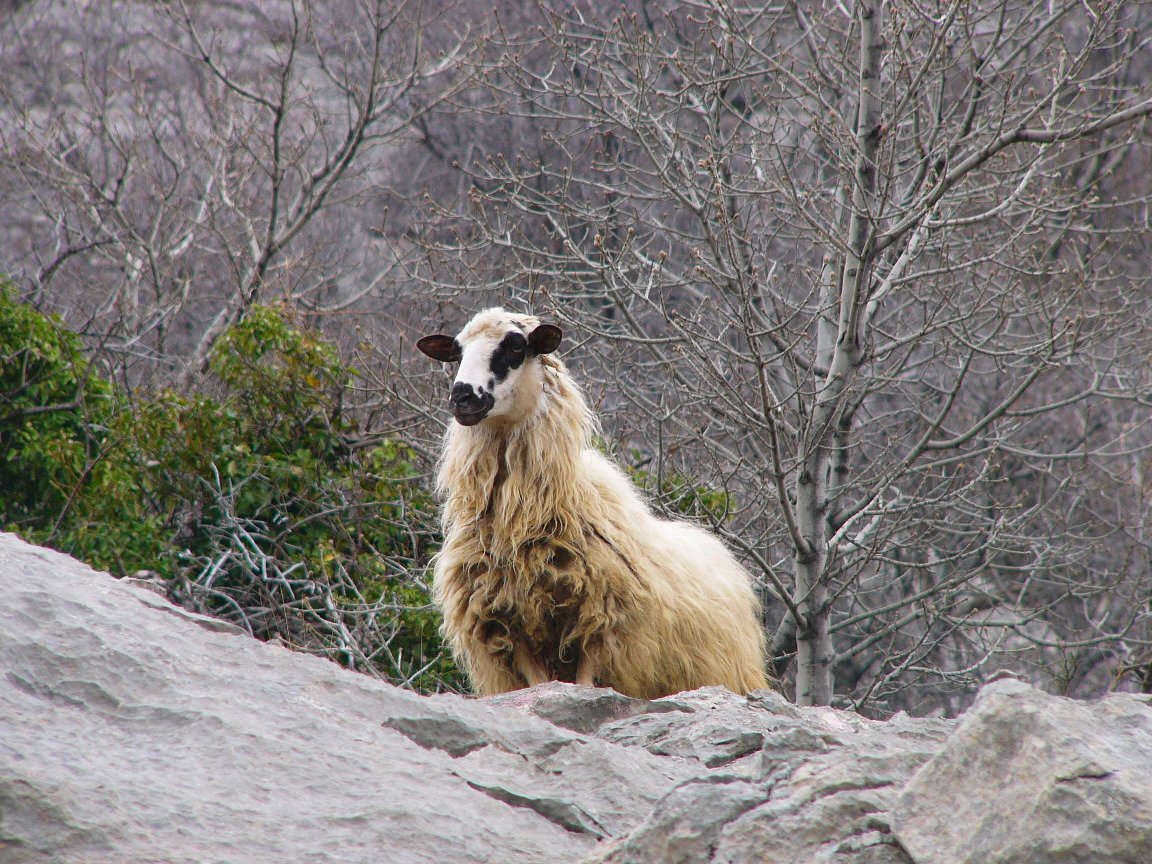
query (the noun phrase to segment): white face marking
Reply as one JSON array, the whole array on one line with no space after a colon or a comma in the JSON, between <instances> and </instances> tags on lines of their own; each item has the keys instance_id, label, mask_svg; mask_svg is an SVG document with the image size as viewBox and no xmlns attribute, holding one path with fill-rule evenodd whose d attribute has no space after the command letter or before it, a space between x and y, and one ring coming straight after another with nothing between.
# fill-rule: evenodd
<instances>
[{"instance_id":1,"label":"white face marking","mask_svg":"<svg viewBox=\"0 0 1152 864\"><path fill-rule=\"evenodd\" d=\"M468 384L479 394L489 393L494 396L495 382L491 370L491 362L492 356L499 343L498 339L483 337L462 344L463 353L454 384Z\"/></svg>"},{"instance_id":2,"label":"white face marking","mask_svg":"<svg viewBox=\"0 0 1152 864\"><path fill-rule=\"evenodd\" d=\"M533 408L536 401L534 396L540 388L530 383L539 377L539 365L533 362L526 331L539 325L531 316L514 316L497 307L478 314L454 339L460 349L460 362L452 389L450 401L456 421L465 426L475 425L490 417L500 418L504 422L516 422Z\"/></svg>"},{"instance_id":3,"label":"white face marking","mask_svg":"<svg viewBox=\"0 0 1152 864\"><path fill-rule=\"evenodd\" d=\"M513 421L530 408L523 398L528 389L520 386L525 372L530 367L528 341L522 329L508 322L504 327L488 326L478 333L471 334L466 331L457 338L462 350L460 365L453 387L454 411L457 421L465 425L474 425L489 416Z\"/></svg>"}]
</instances>

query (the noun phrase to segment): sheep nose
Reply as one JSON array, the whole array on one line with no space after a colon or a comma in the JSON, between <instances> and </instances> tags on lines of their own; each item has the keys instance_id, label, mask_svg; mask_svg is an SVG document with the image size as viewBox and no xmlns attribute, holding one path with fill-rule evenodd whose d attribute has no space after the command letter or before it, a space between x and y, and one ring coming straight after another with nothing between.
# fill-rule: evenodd
<instances>
[{"instance_id":1,"label":"sheep nose","mask_svg":"<svg viewBox=\"0 0 1152 864\"><path fill-rule=\"evenodd\" d=\"M482 421L492 409L495 401L493 395L482 390L477 392L471 384L460 382L453 385L450 397L450 405L453 415L458 423L463 426L472 426Z\"/></svg>"},{"instance_id":2,"label":"sheep nose","mask_svg":"<svg viewBox=\"0 0 1152 864\"><path fill-rule=\"evenodd\" d=\"M482 405L481 397L475 392L471 384L458 382L453 385L449 400L451 407L455 410L479 410Z\"/></svg>"}]
</instances>

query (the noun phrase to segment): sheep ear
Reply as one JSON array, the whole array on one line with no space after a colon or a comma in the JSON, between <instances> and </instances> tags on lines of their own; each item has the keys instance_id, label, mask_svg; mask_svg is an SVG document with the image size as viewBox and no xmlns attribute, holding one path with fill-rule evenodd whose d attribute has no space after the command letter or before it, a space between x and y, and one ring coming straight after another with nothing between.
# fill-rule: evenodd
<instances>
[{"instance_id":1,"label":"sheep ear","mask_svg":"<svg viewBox=\"0 0 1152 864\"><path fill-rule=\"evenodd\" d=\"M535 354L550 354L559 347L562 337L562 331L558 326L547 324L539 324L528 336L529 345Z\"/></svg>"},{"instance_id":2,"label":"sheep ear","mask_svg":"<svg viewBox=\"0 0 1152 864\"><path fill-rule=\"evenodd\" d=\"M422 353L435 360L446 363L460 361L462 354L461 346L453 337L440 334L425 336L416 342L416 346Z\"/></svg>"}]
</instances>

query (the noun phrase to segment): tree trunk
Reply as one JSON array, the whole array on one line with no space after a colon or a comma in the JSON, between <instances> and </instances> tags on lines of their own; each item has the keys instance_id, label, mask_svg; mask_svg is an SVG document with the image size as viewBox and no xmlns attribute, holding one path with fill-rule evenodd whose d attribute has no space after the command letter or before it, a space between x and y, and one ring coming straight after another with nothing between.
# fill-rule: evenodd
<instances>
[{"instance_id":1,"label":"tree trunk","mask_svg":"<svg viewBox=\"0 0 1152 864\"><path fill-rule=\"evenodd\" d=\"M844 477L830 478L834 458L842 470L847 464L847 442L852 428L844 414L845 397L861 361L860 307L870 273L873 208L876 186L876 156L880 139L880 63L882 48L882 7L879 1L857 3L860 31L860 70L855 134L856 150L847 235L847 248L837 277L827 278L824 287L828 302L823 307L838 311L836 325L819 327L816 374L821 378L804 442L804 460L797 477L796 496L797 523L803 543L795 552L795 602L802 619L798 624L796 703L803 705L830 705L834 687L831 663L834 655L831 637L827 575L829 526L827 515L835 507L828 494L842 494Z\"/></svg>"}]
</instances>

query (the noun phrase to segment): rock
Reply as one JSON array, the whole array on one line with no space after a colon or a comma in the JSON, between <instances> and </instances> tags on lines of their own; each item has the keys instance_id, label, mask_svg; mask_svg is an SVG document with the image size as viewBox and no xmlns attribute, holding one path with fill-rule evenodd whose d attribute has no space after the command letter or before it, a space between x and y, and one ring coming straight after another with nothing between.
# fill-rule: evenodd
<instances>
[{"instance_id":1,"label":"rock","mask_svg":"<svg viewBox=\"0 0 1152 864\"><path fill-rule=\"evenodd\" d=\"M595 861L629 864L709 861L736 862L836 862L840 864L907 864L910 860L893 839L887 813L906 780L938 750L954 723L898 717L883 724L833 709L803 709L790 705L776 693L763 693L744 699L720 688L708 688L666 700L692 711L693 722L675 722L674 715L645 715L605 726L597 733L608 740L642 746L650 752L690 758L714 769L682 784L658 803L642 825L629 836L598 851Z\"/></svg>"},{"instance_id":2,"label":"rock","mask_svg":"<svg viewBox=\"0 0 1152 864\"><path fill-rule=\"evenodd\" d=\"M487 698L489 704L505 706L528 712L563 728L579 732L594 732L607 722L646 714L690 711L677 704L663 700L651 701L629 697L607 688L587 688L561 682L552 682L533 688Z\"/></svg>"},{"instance_id":3,"label":"rock","mask_svg":"<svg viewBox=\"0 0 1152 864\"><path fill-rule=\"evenodd\" d=\"M460 697L424 698L314 658L252 640L230 625L186 612L148 591L95 572L64 555L29 546L10 535L0 535L0 670L0 861L92 864L132 862L490 862L579 861L603 838L629 832L660 797L692 773L694 766L571 732L535 717Z\"/></svg>"},{"instance_id":4,"label":"rock","mask_svg":"<svg viewBox=\"0 0 1152 864\"><path fill-rule=\"evenodd\" d=\"M1152 862L1152 698L1120 693L1089 704L1047 695L1015 680L1002 680L985 687L943 749L922 768L901 794L894 811L896 835L918 864L1023 864L1027 862L1137 864Z\"/></svg>"},{"instance_id":5,"label":"rock","mask_svg":"<svg viewBox=\"0 0 1152 864\"><path fill-rule=\"evenodd\" d=\"M1143 698L1115 697L1089 704L1050 697L1012 680L995 683L960 722L898 717L882 723L832 709L798 708L771 691L743 697L715 687L646 702L605 690L556 683L488 699L417 695L282 647L255 641L234 626L182 610L154 592L94 571L69 558L0 533L0 861L7 863L111 864L115 862L514 862L861 864L1065 861L1150 862L1152 711Z\"/></svg>"}]
</instances>

